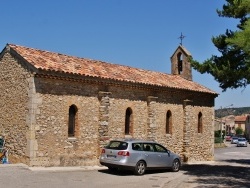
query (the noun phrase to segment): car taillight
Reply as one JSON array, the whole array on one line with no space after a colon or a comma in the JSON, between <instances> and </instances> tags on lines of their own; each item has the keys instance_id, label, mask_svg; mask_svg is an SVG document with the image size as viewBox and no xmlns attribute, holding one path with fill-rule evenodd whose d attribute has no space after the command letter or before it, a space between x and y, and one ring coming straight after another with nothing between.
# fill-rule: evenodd
<instances>
[{"instance_id":1,"label":"car taillight","mask_svg":"<svg viewBox=\"0 0 250 188\"><path fill-rule=\"evenodd\" d=\"M104 150L103 148L101 153L105 153L105 148Z\"/></svg>"},{"instance_id":2,"label":"car taillight","mask_svg":"<svg viewBox=\"0 0 250 188\"><path fill-rule=\"evenodd\" d=\"M118 155L126 156L129 156L131 154L127 151L120 151L119 150Z\"/></svg>"}]
</instances>

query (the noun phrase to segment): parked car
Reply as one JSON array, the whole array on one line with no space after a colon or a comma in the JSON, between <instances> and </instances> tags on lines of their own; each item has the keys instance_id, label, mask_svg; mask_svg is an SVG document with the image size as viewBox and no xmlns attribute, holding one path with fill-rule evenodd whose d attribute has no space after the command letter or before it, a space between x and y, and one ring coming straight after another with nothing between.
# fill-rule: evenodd
<instances>
[{"instance_id":1,"label":"parked car","mask_svg":"<svg viewBox=\"0 0 250 188\"><path fill-rule=\"evenodd\" d=\"M101 165L106 166L112 171L120 169L124 169L131 170L137 175L143 175L146 170L155 169L164 169L169 168L175 172L179 171L181 165L181 161L180 157L176 154L167 149L163 146L153 141L140 140L130 139L125 139L121 140L114 140L110 141L108 145L102 149L101 155L99 160Z\"/></svg>"},{"instance_id":2,"label":"parked car","mask_svg":"<svg viewBox=\"0 0 250 188\"><path fill-rule=\"evenodd\" d=\"M238 137L232 137L231 140L231 144L237 144L238 140Z\"/></svg>"},{"instance_id":3,"label":"parked car","mask_svg":"<svg viewBox=\"0 0 250 188\"><path fill-rule=\"evenodd\" d=\"M247 146L247 142L246 138L238 138L237 147L242 146L248 147Z\"/></svg>"},{"instance_id":4,"label":"parked car","mask_svg":"<svg viewBox=\"0 0 250 188\"><path fill-rule=\"evenodd\" d=\"M231 141L232 136L230 135L226 135L225 141L226 140L227 141Z\"/></svg>"}]
</instances>

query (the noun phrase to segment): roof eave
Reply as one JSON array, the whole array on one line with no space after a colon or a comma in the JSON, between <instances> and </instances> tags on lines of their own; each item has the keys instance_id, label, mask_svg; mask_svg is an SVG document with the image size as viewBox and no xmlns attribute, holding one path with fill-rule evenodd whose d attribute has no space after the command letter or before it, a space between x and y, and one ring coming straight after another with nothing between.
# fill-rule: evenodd
<instances>
[{"instance_id":1,"label":"roof eave","mask_svg":"<svg viewBox=\"0 0 250 188\"><path fill-rule=\"evenodd\" d=\"M38 71L38 70L32 63L28 61L14 49L9 46L9 44L7 44L5 48L5 49L4 53L8 52L7 51L12 55L17 58L20 62L24 63L27 67L29 67L30 70L29 71L33 73L37 73Z\"/></svg>"},{"instance_id":2,"label":"roof eave","mask_svg":"<svg viewBox=\"0 0 250 188\"><path fill-rule=\"evenodd\" d=\"M108 78L91 76L89 75L85 75L73 73L65 72L61 71L47 70L39 68L37 71L37 76L43 75L41 76L43 77L50 77L64 79L82 80L88 80L93 81L98 78L98 82L105 82L109 84L110 84L115 81L116 82L120 85L129 85L133 87L143 88L147 89L152 88L157 90L161 90L165 88L168 89L175 89L192 92L205 93L210 94L215 96L213 97L217 97L218 95L217 93L210 91L212 92L201 91L189 89L174 87L164 86L155 84L151 84L138 82L127 81L123 80Z\"/></svg>"},{"instance_id":3,"label":"roof eave","mask_svg":"<svg viewBox=\"0 0 250 188\"><path fill-rule=\"evenodd\" d=\"M185 54L186 55L189 57L192 57L191 53L187 50L186 49L184 46L180 45L176 48L176 49L173 54L170 58L172 58L175 54L178 49L181 49Z\"/></svg>"},{"instance_id":4,"label":"roof eave","mask_svg":"<svg viewBox=\"0 0 250 188\"><path fill-rule=\"evenodd\" d=\"M2 59L2 58L6 52L8 52L10 47L9 47L7 43L6 45L2 51L1 51L0 55L0 59Z\"/></svg>"}]
</instances>

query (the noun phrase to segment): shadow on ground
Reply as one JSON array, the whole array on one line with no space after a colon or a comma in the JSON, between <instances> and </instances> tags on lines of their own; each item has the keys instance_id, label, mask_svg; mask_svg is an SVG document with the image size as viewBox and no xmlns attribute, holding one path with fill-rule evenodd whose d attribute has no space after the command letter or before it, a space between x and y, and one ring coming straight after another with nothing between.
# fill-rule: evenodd
<instances>
[{"instance_id":1,"label":"shadow on ground","mask_svg":"<svg viewBox=\"0 0 250 188\"><path fill-rule=\"evenodd\" d=\"M197 184L196 188L217 187L224 187L237 188L250 187L250 160L227 160L223 161L220 161L223 163L207 164L197 164L187 165L183 166L182 170L184 174L189 176L190 177L187 183L185 184Z\"/></svg>"},{"instance_id":2,"label":"shadow on ground","mask_svg":"<svg viewBox=\"0 0 250 188\"><path fill-rule=\"evenodd\" d=\"M107 169L103 169L101 170L97 170L102 173L111 174L117 176L135 176L134 172L133 171L125 170L117 170L111 171ZM170 170L166 169L162 170L150 170L146 171L145 175L149 174L162 173L171 172Z\"/></svg>"}]
</instances>

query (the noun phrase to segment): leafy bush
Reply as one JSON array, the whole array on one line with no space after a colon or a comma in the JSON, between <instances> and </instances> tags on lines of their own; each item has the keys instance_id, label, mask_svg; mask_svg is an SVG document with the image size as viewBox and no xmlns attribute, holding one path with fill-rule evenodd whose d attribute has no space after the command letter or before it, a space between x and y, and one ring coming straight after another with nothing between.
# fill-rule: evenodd
<instances>
[{"instance_id":1,"label":"leafy bush","mask_svg":"<svg viewBox=\"0 0 250 188\"><path fill-rule=\"evenodd\" d=\"M220 130L216 130L218 131L214 131L214 136L216 137L220 137Z\"/></svg>"},{"instance_id":2,"label":"leafy bush","mask_svg":"<svg viewBox=\"0 0 250 188\"><path fill-rule=\"evenodd\" d=\"M223 143L223 138L219 137L215 137L214 139L214 143Z\"/></svg>"}]
</instances>

